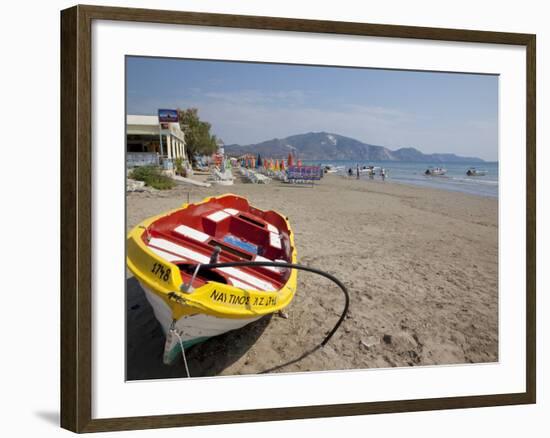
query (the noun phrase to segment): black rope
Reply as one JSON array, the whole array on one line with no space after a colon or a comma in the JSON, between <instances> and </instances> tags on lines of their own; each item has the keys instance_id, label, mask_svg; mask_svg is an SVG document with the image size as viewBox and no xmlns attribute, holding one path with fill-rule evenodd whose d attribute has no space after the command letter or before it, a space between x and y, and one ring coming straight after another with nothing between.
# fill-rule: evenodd
<instances>
[{"instance_id":1,"label":"black rope","mask_svg":"<svg viewBox=\"0 0 550 438\"><path fill-rule=\"evenodd\" d=\"M200 265L200 269L213 269L246 266L263 266L296 269L314 273L322 276L337 284L344 294L345 298L345 303L343 312L337 322L321 343L320 346L324 347L336 332L346 317L349 307L349 292L342 282L332 275L318 269L302 265L283 262L259 261L241 261L239 262L211 263ZM311 351L305 354L311 354ZM319 347L315 347L314 351Z\"/></svg>"}]
</instances>

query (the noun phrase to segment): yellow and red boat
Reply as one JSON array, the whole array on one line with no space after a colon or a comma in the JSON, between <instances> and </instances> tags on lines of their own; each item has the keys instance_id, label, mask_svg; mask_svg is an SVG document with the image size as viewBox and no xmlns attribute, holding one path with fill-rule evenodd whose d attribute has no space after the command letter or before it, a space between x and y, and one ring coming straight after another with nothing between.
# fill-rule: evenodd
<instances>
[{"instance_id":1,"label":"yellow and red boat","mask_svg":"<svg viewBox=\"0 0 550 438\"><path fill-rule=\"evenodd\" d=\"M130 231L127 240L127 265L141 285L166 336L164 363L171 363L181 354L181 350L212 337L244 326L266 315L284 309L292 300L296 292L297 271L286 267L270 266L238 266L201 269L201 265L237 262L296 263L296 250L292 231L286 217L274 211L265 211L251 206L245 198L230 193L219 197L209 197L198 203L184 205L179 209L147 219Z\"/></svg>"}]
</instances>

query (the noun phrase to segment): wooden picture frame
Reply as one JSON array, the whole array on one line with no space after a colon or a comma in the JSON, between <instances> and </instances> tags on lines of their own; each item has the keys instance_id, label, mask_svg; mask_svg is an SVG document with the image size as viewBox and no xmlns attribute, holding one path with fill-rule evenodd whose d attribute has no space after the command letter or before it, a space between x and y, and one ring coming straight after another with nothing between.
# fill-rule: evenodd
<instances>
[{"instance_id":1,"label":"wooden picture frame","mask_svg":"<svg viewBox=\"0 0 550 438\"><path fill-rule=\"evenodd\" d=\"M75 432L89 432L280 420L478 407L536 403L536 310L535 269L536 264L535 231L536 205L535 98L536 82L535 75L536 35L510 33L297 19L89 6L76 6L61 12L61 426ZM521 393L343 404L189 414L92 419L92 298L91 294L92 270L91 246L92 242L92 158L91 154L92 108L91 73L92 69L91 29L93 20L105 20L252 29L417 39L524 46L526 50L526 147L527 165L526 222L527 226L526 245L526 391Z\"/></svg>"}]
</instances>

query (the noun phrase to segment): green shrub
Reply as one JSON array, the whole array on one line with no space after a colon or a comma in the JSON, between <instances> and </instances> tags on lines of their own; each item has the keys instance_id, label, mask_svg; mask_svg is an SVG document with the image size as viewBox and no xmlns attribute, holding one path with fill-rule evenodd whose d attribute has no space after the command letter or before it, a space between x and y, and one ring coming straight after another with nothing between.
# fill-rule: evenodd
<instances>
[{"instance_id":1,"label":"green shrub","mask_svg":"<svg viewBox=\"0 0 550 438\"><path fill-rule=\"evenodd\" d=\"M182 157L175 159L174 164L176 172L176 174L185 177L187 177L187 169L184 165L185 161Z\"/></svg>"},{"instance_id":2,"label":"green shrub","mask_svg":"<svg viewBox=\"0 0 550 438\"><path fill-rule=\"evenodd\" d=\"M141 181L144 181L146 185L154 188L159 190L163 190L170 189L174 187L175 183L172 179L167 176L162 174L159 167L151 166L142 166L134 169L129 175L130 178Z\"/></svg>"},{"instance_id":3,"label":"green shrub","mask_svg":"<svg viewBox=\"0 0 550 438\"><path fill-rule=\"evenodd\" d=\"M183 167L183 159L180 157L175 159L174 164L176 172L178 175L182 175L183 173L184 168Z\"/></svg>"}]
</instances>

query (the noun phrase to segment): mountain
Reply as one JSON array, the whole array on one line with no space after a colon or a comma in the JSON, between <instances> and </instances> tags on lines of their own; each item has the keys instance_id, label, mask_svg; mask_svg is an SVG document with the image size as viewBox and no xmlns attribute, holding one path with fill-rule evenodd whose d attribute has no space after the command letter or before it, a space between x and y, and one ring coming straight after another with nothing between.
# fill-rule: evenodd
<instances>
[{"instance_id":1,"label":"mountain","mask_svg":"<svg viewBox=\"0 0 550 438\"><path fill-rule=\"evenodd\" d=\"M239 156L245 154L259 154L264 157L279 158L287 157L290 151L295 157L307 160L320 161L343 160L376 161L417 161L438 163L445 162L463 162L467 161L484 162L481 158L469 157L461 157L454 154L441 153L431 154L425 154L416 149L411 147L394 150L381 146L364 143L355 139L335 134L323 132L313 132L291 136L281 139L276 138L256 144L244 145L231 144L225 146L225 153L231 156Z\"/></svg>"}]
</instances>

